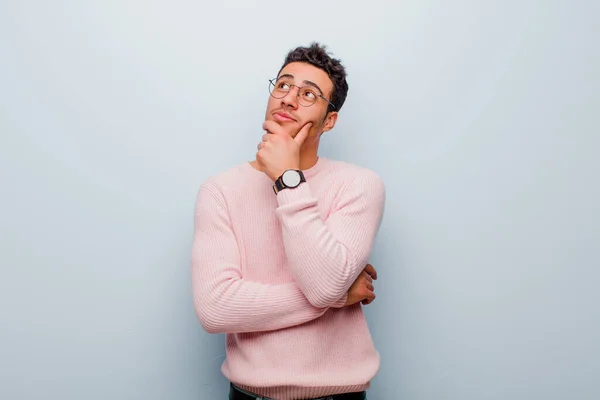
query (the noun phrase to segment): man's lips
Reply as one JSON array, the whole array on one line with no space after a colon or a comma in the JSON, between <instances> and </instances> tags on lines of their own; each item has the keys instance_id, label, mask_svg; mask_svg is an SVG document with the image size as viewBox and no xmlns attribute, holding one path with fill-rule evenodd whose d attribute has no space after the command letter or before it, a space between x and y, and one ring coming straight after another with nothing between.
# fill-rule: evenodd
<instances>
[{"instance_id":1,"label":"man's lips","mask_svg":"<svg viewBox=\"0 0 600 400\"><path fill-rule=\"evenodd\" d=\"M277 121L282 122L288 122L295 121L289 114L281 112L276 112L275 114L274 112L274 117Z\"/></svg>"}]
</instances>

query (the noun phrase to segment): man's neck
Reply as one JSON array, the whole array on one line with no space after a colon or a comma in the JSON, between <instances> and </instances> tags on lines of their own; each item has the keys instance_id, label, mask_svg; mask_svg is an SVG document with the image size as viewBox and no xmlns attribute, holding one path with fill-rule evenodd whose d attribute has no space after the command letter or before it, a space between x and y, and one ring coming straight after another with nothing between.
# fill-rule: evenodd
<instances>
[{"instance_id":1,"label":"man's neck","mask_svg":"<svg viewBox=\"0 0 600 400\"><path fill-rule=\"evenodd\" d=\"M311 149L310 151L301 152L300 157L300 169L302 170L306 170L312 168L318 161L318 155L316 151Z\"/></svg>"}]
</instances>

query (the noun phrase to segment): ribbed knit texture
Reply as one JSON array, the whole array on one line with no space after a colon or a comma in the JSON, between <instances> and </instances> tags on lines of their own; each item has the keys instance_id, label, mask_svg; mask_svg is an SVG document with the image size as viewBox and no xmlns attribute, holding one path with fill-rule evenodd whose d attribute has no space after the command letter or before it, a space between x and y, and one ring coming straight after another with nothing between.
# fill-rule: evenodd
<instances>
[{"instance_id":1,"label":"ribbed knit texture","mask_svg":"<svg viewBox=\"0 0 600 400\"><path fill-rule=\"evenodd\" d=\"M277 399L293 399L325 396L331 394L366 390L379 367L379 355L375 348L360 304L344 307L348 289L366 265L383 215L385 196L384 187L377 175L366 169L321 157L315 166L304 171L307 181L294 189L286 189L275 195L272 181L263 173L245 163L206 180L199 190L195 212L195 225L191 268L194 303L199 320L208 333L227 333L226 358L221 371L231 382L248 391Z\"/></svg>"}]
</instances>

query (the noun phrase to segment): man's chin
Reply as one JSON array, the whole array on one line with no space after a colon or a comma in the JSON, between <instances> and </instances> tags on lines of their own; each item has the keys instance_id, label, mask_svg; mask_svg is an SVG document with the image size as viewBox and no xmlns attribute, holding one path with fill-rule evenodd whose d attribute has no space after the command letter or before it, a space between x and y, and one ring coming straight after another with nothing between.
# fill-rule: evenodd
<instances>
[{"instance_id":1,"label":"man's chin","mask_svg":"<svg viewBox=\"0 0 600 400\"><path fill-rule=\"evenodd\" d=\"M293 120L287 121L279 121L275 119L271 116L269 116L266 120L274 122L283 128L290 136L295 137L299 129L298 126L298 122Z\"/></svg>"}]
</instances>

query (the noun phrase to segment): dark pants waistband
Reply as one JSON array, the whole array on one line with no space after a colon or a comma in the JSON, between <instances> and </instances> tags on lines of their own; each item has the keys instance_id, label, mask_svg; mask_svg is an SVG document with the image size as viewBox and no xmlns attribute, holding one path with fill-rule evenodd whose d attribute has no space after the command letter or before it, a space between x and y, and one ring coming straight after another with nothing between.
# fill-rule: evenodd
<instances>
[{"instance_id":1,"label":"dark pants waistband","mask_svg":"<svg viewBox=\"0 0 600 400\"><path fill-rule=\"evenodd\" d=\"M248 392L239 388L232 384L230 384L229 400L275 400L277 399L272 399ZM366 400L366 391L361 392L357 392L331 395L317 398L308 399L304 400Z\"/></svg>"}]
</instances>

